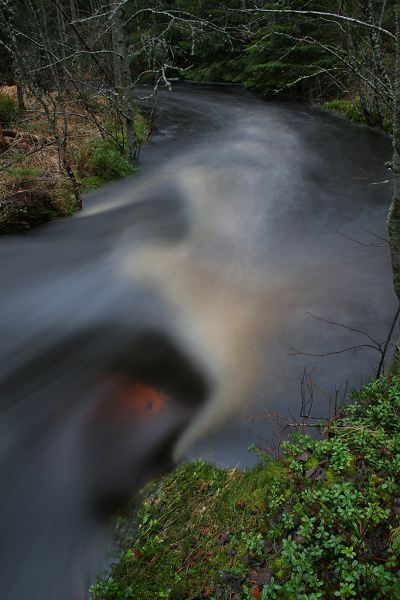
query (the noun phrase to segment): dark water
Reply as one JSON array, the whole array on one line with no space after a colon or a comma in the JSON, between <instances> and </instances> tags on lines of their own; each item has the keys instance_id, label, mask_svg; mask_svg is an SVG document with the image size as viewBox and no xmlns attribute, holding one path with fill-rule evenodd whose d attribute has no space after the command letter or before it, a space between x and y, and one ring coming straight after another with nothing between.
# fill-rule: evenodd
<instances>
[{"instance_id":1,"label":"dark water","mask_svg":"<svg viewBox=\"0 0 400 600\"><path fill-rule=\"evenodd\" d=\"M87 199L83 213L25 235L1 239L0 354L1 406L0 439L1 496L0 503L1 596L13 600L25 596L60 600L85 597L88 576L93 578L93 556L101 545L100 518L147 478L170 465L171 459L198 456L226 465L250 465L255 459L247 450L249 443L269 444L274 428L247 417L273 411L297 420L300 410L300 381L305 369L314 382L313 416L328 416L335 386L357 386L371 376L380 356L371 347L323 357L311 356L372 343L367 335L327 323L332 320L364 332L381 343L386 337L395 309L387 245L382 241L391 188L384 162L390 158L391 144L387 136L315 109L293 104L264 102L236 87L179 85L161 98L155 132L149 144L142 149L142 173L138 178L113 185Z\"/></svg>"},{"instance_id":2,"label":"dark water","mask_svg":"<svg viewBox=\"0 0 400 600\"><path fill-rule=\"evenodd\" d=\"M396 306L391 284L390 262L386 243L386 217L392 189L390 175L384 164L391 157L391 140L381 132L352 124L340 117L306 105L265 102L238 88L208 86L176 87L161 111L158 131L142 156L145 170L150 171L164 160L166 152L177 155L171 167L179 171L180 165L193 164L226 170L232 203L240 213L239 236L244 234L242 251L261 264L262 273L271 291L275 283L280 291L276 300L281 308L278 327L266 342L272 367L253 406L216 434L206 436L191 455L199 456L223 465L250 465L256 460L246 449L252 442L269 447L277 431L276 421L272 418L268 425L246 418L276 412L294 422L300 420L302 402L301 383L305 369L314 383L312 417L326 417L334 411L335 398L342 401L346 391L359 386L373 375L380 358L376 351L368 348L322 357L294 356L293 348L305 353L321 354L372 343L366 336L322 321L315 317L340 323L367 333L379 342L385 341Z\"/></svg>"}]
</instances>

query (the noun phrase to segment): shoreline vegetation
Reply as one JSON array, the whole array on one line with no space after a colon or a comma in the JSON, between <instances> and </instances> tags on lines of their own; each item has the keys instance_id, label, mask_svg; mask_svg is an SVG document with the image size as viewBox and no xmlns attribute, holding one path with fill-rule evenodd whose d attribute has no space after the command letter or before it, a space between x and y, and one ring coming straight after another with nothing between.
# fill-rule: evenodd
<instances>
[{"instance_id":1,"label":"shoreline vegetation","mask_svg":"<svg viewBox=\"0 0 400 600\"><path fill-rule=\"evenodd\" d=\"M57 147L49 129L48 121L37 101L25 93L25 111L19 112L18 107L16 86L2 86L0 90L0 234L23 232L48 221L72 215L77 208L73 187L66 171L60 163ZM69 139L67 159L74 173L80 194L85 194L114 180L135 174L140 167L128 159L126 150L127 144L124 126L115 116L111 116L106 102L100 96L91 98L91 111L98 125L88 119L76 96L70 95L66 100L69 125ZM148 138L150 129L149 117L135 108L135 132L139 148Z\"/></svg>"},{"instance_id":2,"label":"shoreline vegetation","mask_svg":"<svg viewBox=\"0 0 400 600\"><path fill-rule=\"evenodd\" d=\"M342 115L354 123L359 125L363 125L371 127L376 127L390 135L393 135L393 126L390 114L386 114L382 124L375 122L372 117L369 117L359 97L351 98L340 98L323 102L319 105L322 109Z\"/></svg>"},{"instance_id":3,"label":"shoreline vegetation","mask_svg":"<svg viewBox=\"0 0 400 600\"><path fill-rule=\"evenodd\" d=\"M259 450L260 464L251 470L220 469L200 461L184 465L148 487L144 501L139 509L132 508L116 519L116 531L123 529L126 524L137 523L136 533L125 536L118 561L112 566L111 571L91 587L91 600L128 600L166 598L170 600L243 599L311 600L340 598L373 599L384 598L394 600L400 598L400 375L398 370L389 380L383 377L352 393L351 402L326 424L323 436L319 440L307 434L295 434L281 445L279 456L272 457Z\"/></svg>"}]
</instances>

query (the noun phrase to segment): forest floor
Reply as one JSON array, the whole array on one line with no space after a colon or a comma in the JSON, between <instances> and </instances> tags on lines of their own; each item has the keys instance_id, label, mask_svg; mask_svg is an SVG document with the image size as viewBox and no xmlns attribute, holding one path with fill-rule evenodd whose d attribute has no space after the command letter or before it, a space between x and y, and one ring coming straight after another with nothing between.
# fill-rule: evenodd
<instances>
[{"instance_id":1,"label":"forest floor","mask_svg":"<svg viewBox=\"0 0 400 600\"><path fill-rule=\"evenodd\" d=\"M19 115L15 109L9 125L0 128L0 233L10 233L27 230L44 222L73 214L76 203L71 183L64 169L60 166L57 147L49 129L48 121L42 109L34 99L25 96L26 111ZM132 166L112 139L112 136L124 146L124 134L121 124L111 119L106 103L100 98L93 98L91 108L98 121L111 135L104 140L99 130L75 98L71 96L66 100L69 124L68 135L67 156L78 182L81 193L86 193L110 181L134 173L138 168ZM0 113L3 104L8 99L12 110L16 103L16 88L4 86L0 90ZM147 139L148 127L145 117L137 110L136 115L137 134L140 144Z\"/></svg>"},{"instance_id":2,"label":"forest floor","mask_svg":"<svg viewBox=\"0 0 400 600\"><path fill-rule=\"evenodd\" d=\"M182 466L148 487L146 500L138 510L133 508L116 521L118 530L126 522L137 522L139 527L136 533L126 537L121 547L121 555L108 574L91 588L92 600L148 600L165 597L171 600L248 599L311 600L337 598L376 599L400 599L400 375L393 375L390 380L382 378L353 393L351 403L329 422L321 439L298 433L281 446L281 455L274 458L260 452L261 463L252 470L219 469L200 461Z\"/></svg>"}]
</instances>

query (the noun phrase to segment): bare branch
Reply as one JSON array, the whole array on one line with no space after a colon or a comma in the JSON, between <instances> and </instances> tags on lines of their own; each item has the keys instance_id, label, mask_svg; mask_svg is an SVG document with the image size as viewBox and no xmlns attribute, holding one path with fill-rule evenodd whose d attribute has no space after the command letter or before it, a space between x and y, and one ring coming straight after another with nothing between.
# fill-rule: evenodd
<instances>
[{"instance_id":1,"label":"bare branch","mask_svg":"<svg viewBox=\"0 0 400 600\"><path fill-rule=\"evenodd\" d=\"M304 356L319 358L346 353L352 351L357 351L366 348L370 348L381 353L382 353L381 349L375 345L369 344L358 344L360 345L355 345L344 348L339 350L320 353L315 353L307 352L299 350L294 347L290 347L291 352L289 352L289 356L295 356L299 355Z\"/></svg>"},{"instance_id":2,"label":"bare branch","mask_svg":"<svg viewBox=\"0 0 400 600\"><path fill-rule=\"evenodd\" d=\"M376 244L372 242L362 242L362 241L352 237L339 231L340 230L336 230L336 233L345 238L358 244L359 245L366 247L373 247L378 248L383 247L388 244L386 240L386 244Z\"/></svg>"}]
</instances>

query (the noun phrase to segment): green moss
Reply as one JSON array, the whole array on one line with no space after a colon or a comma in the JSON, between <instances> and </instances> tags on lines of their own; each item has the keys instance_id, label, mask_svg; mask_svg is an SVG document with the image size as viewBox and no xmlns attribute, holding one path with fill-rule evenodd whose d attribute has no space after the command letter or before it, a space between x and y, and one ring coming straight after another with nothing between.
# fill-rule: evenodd
<instances>
[{"instance_id":1,"label":"green moss","mask_svg":"<svg viewBox=\"0 0 400 600\"><path fill-rule=\"evenodd\" d=\"M126 590L130 590L133 598L170 597L162 595L168 590L175 590L178 584L182 585L194 595L213 588L219 579L221 570L239 575L247 571L242 558L248 555L257 557L263 549L263 542L265 535L260 518L265 511L266 488L283 475L282 465L273 462L250 471L222 470L199 461L182 466L174 473L164 478L148 497L139 512L139 532L129 551L123 550L120 561L112 572L112 581L100 582L95 586L97 600L125 598Z\"/></svg>"},{"instance_id":2,"label":"green moss","mask_svg":"<svg viewBox=\"0 0 400 600\"><path fill-rule=\"evenodd\" d=\"M87 176L82 178L81 181L81 189L82 193L87 193L96 189L102 186L106 183L106 180L102 177L95 175L90 175L92 176Z\"/></svg>"},{"instance_id":3,"label":"green moss","mask_svg":"<svg viewBox=\"0 0 400 600\"><path fill-rule=\"evenodd\" d=\"M65 194L61 195L53 191L47 192L39 188L32 187L29 191L19 195L17 199L11 200L0 201L0 233L14 233L28 230L41 224L55 219L71 215L74 211L75 200L72 194Z\"/></svg>"},{"instance_id":4,"label":"green moss","mask_svg":"<svg viewBox=\"0 0 400 600\"><path fill-rule=\"evenodd\" d=\"M316 456L311 456L307 462L305 464L305 470L312 469L318 466L320 461L319 460Z\"/></svg>"}]
</instances>

